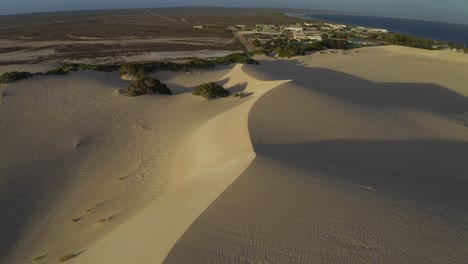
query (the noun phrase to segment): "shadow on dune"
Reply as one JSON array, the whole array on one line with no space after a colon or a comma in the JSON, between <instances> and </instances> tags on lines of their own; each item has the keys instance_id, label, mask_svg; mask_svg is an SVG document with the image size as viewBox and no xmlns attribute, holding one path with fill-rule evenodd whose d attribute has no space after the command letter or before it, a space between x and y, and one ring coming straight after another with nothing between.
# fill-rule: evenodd
<instances>
[{"instance_id":1,"label":"shadow on dune","mask_svg":"<svg viewBox=\"0 0 468 264\"><path fill-rule=\"evenodd\" d=\"M0 263L6 263L4 258L7 257L15 245L23 243L19 238L28 239L34 239L34 236L22 237L24 229L31 229L31 224L39 226L39 219L32 219L34 213L43 210L49 210L50 208L41 203L44 198L55 192L63 180L59 174L54 177L50 177L50 168L54 167L59 169L65 166L61 160L55 160L44 157L44 160L40 161L33 172L29 166L17 166L6 171L6 175L2 175L2 180L5 180L0 185L0 209L2 216L0 219L0 232L1 236L0 243ZM49 175L47 181L42 177Z\"/></svg>"},{"instance_id":2,"label":"shadow on dune","mask_svg":"<svg viewBox=\"0 0 468 264\"><path fill-rule=\"evenodd\" d=\"M246 71L254 77L261 80L288 79L294 80L292 83L311 90L349 102L378 109L387 108L405 108L434 113L448 116L457 115L466 115L468 119L468 98L451 90L439 85L428 83L396 83L374 82L344 73L327 69L307 66L299 62L291 60L278 60L274 61L262 61L262 67L250 68ZM286 91L283 96L287 97ZM409 71L404 74L411 74Z\"/></svg>"},{"instance_id":3,"label":"shadow on dune","mask_svg":"<svg viewBox=\"0 0 468 264\"><path fill-rule=\"evenodd\" d=\"M458 262L466 257L466 220L468 216L468 142L454 139L448 134L438 140L431 131L433 124L412 124L410 120L391 117L395 112L386 110L390 108L415 110L457 119L465 119L468 112L468 98L439 85L420 83L377 83L339 72L325 69L306 67L291 60L261 61L262 67L244 67L245 72L260 80L293 80L267 93L258 100L249 114L249 131L257 157L247 170L208 207L177 242L167 257L164 263L205 262L222 262L365 263L397 263ZM336 126L326 122L328 118L344 121ZM313 126L318 126L319 134L328 140L321 140ZM425 139L425 135L417 136L427 131L431 139ZM384 124L374 124L384 118ZM373 118L362 118L363 113ZM323 124L313 123L319 119Z\"/></svg>"},{"instance_id":4,"label":"shadow on dune","mask_svg":"<svg viewBox=\"0 0 468 264\"><path fill-rule=\"evenodd\" d=\"M231 94L241 92L245 90L248 84L247 82L237 84L233 86L229 86L225 85L230 81L230 78L226 78L219 81L214 81L217 83L221 85L225 88L229 90ZM192 93L199 85L187 87L169 82L165 84L171 89L173 95L189 93ZM212 80L207 80L208 83ZM202 84L201 82L200 85Z\"/></svg>"},{"instance_id":5,"label":"shadow on dune","mask_svg":"<svg viewBox=\"0 0 468 264\"><path fill-rule=\"evenodd\" d=\"M468 210L468 204L468 142L458 141L432 140L394 140L390 141L380 140L331 140L293 144L276 144L272 145L258 144L254 146L258 154L288 162L331 177L337 179L379 192L383 191L408 198L426 205L432 205L448 207L455 209Z\"/></svg>"},{"instance_id":6,"label":"shadow on dune","mask_svg":"<svg viewBox=\"0 0 468 264\"><path fill-rule=\"evenodd\" d=\"M292 83L278 88L261 98L253 108L249 120L249 127L255 150L258 154L277 158L306 166L310 169L351 183L410 197L420 202L443 205L466 210L468 206L468 146L468 142L452 140L425 140L422 134L421 139L403 140L350 140L346 130L342 130L334 136L335 140L315 141L307 128L303 128L301 124L309 121L307 111L327 118L327 108L318 109L304 103L313 101L318 93L344 102L343 107L358 105L368 108L370 114L373 110L400 109L410 109L445 116L463 122L468 120L468 98L440 85L424 83L383 83L373 82L343 73L326 69L306 67L294 61L279 60L272 62L262 62L264 68L252 69L251 74L257 78L293 79ZM405 133L397 129L403 125L389 123L384 128L372 123L366 123L372 131L362 130L361 137L385 137L394 134L404 138ZM263 133L270 133L287 124L291 134L279 133L283 138L282 144L264 144L262 139L269 136ZM366 129L356 127L362 124L360 115L344 121L356 125L344 126L350 129ZM431 135L432 124L425 124L422 128L420 123L413 126ZM306 138L295 138L298 133L293 129L305 129L298 135L311 135ZM281 102L288 107L271 107L273 102ZM304 113L303 116L288 118L288 113ZM407 128L411 131L411 124L407 123ZM350 131L349 135L355 135L355 131ZM327 128L333 134L333 129ZM317 110L324 111L317 114ZM347 110L340 110L344 114ZM261 122L261 126L255 125ZM379 131L385 129L384 133Z\"/></svg>"}]
</instances>

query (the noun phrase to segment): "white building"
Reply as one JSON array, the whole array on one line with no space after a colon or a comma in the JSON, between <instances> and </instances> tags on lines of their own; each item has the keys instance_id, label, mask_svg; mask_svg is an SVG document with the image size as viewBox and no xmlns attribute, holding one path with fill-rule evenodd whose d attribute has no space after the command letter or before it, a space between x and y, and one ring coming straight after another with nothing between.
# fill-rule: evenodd
<instances>
[{"instance_id":1,"label":"white building","mask_svg":"<svg viewBox=\"0 0 468 264\"><path fill-rule=\"evenodd\" d=\"M324 25L334 30L339 30L346 29L347 27L347 25L341 24L335 24L325 23Z\"/></svg>"},{"instance_id":2,"label":"white building","mask_svg":"<svg viewBox=\"0 0 468 264\"><path fill-rule=\"evenodd\" d=\"M314 40L321 41L322 39L323 38L319 35L313 35L306 37L310 40Z\"/></svg>"},{"instance_id":3,"label":"white building","mask_svg":"<svg viewBox=\"0 0 468 264\"><path fill-rule=\"evenodd\" d=\"M368 32L373 33L388 33L388 30L386 29L381 29L371 28L367 30Z\"/></svg>"},{"instance_id":4,"label":"white building","mask_svg":"<svg viewBox=\"0 0 468 264\"><path fill-rule=\"evenodd\" d=\"M301 26L297 25L290 25L292 26L285 27L284 30L288 30L296 32L301 32L305 29Z\"/></svg>"},{"instance_id":5,"label":"white building","mask_svg":"<svg viewBox=\"0 0 468 264\"><path fill-rule=\"evenodd\" d=\"M318 31L303 31L301 32L295 32L293 33L294 37L294 39L299 40L321 40L321 37Z\"/></svg>"}]
</instances>

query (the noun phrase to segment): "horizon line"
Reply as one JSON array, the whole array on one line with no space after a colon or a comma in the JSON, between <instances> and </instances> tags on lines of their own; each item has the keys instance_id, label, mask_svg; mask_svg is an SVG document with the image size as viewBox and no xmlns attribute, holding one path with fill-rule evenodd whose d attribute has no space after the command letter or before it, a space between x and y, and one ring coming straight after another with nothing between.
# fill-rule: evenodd
<instances>
[{"instance_id":1,"label":"horizon line","mask_svg":"<svg viewBox=\"0 0 468 264\"><path fill-rule=\"evenodd\" d=\"M0 17L11 16L29 15L55 13L65 13L97 11L106 11L129 10L159 9L205 8L245 9L260 9L283 10L284 15L291 14L311 14L314 12L326 12L330 14L345 15L364 16L381 17L405 19L419 20L455 24L468 25L468 22L440 20L434 20L429 18L391 14L379 13L369 13L352 11L330 10L320 9L304 8L274 7L261 6L245 7L223 6L162 6L158 7L145 7L111 8L81 9L62 10L44 11L33 12L15 13L0 14ZM287 12L285 11L300 11L298 12ZM305 20L304 18L298 18Z\"/></svg>"}]
</instances>

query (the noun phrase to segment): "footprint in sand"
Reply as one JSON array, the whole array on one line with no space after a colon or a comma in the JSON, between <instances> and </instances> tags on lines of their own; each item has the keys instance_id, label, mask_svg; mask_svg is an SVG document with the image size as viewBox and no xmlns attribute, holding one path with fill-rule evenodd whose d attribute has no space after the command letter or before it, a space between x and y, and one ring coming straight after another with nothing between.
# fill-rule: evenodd
<instances>
[{"instance_id":1,"label":"footprint in sand","mask_svg":"<svg viewBox=\"0 0 468 264\"><path fill-rule=\"evenodd\" d=\"M82 252L68 254L63 256L59 258L59 262L62 263L72 259L80 255L83 251L80 251Z\"/></svg>"},{"instance_id":2,"label":"footprint in sand","mask_svg":"<svg viewBox=\"0 0 468 264\"><path fill-rule=\"evenodd\" d=\"M46 254L42 255L41 255L27 262L28 263L41 263L41 262L46 260L49 255L49 253Z\"/></svg>"},{"instance_id":3,"label":"footprint in sand","mask_svg":"<svg viewBox=\"0 0 468 264\"><path fill-rule=\"evenodd\" d=\"M115 218L116 214L115 214L113 215L112 215L106 218L99 219L97 222L99 224L101 224L109 222L113 219Z\"/></svg>"},{"instance_id":4,"label":"footprint in sand","mask_svg":"<svg viewBox=\"0 0 468 264\"><path fill-rule=\"evenodd\" d=\"M85 216L93 213L96 209L104 204L104 202L99 202L101 203L96 204L92 207L87 209L86 210L85 214L82 215L78 217L72 219L72 222L75 223L81 221Z\"/></svg>"}]
</instances>

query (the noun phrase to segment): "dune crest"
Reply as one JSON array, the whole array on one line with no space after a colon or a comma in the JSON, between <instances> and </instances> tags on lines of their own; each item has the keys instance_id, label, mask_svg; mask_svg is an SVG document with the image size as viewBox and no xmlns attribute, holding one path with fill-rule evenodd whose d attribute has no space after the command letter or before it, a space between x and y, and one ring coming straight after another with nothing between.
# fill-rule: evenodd
<instances>
[{"instance_id":1,"label":"dune crest","mask_svg":"<svg viewBox=\"0 0 468 264\"><path fill-rule=\"evenodd\" d=\"M262 80L293 79L257 100L249 116L249 131L256 154L255 160L200 216L177 242L166 258L164 263L224 263L228 262L243 263L464 263L468 258L468 196L466 190L468 186L468 130L465 124L468 119L467 77L464 72L468 64L431 58L434 53L414 54L412 49L397 47L379 47L346 54L317 54L285 60L261 59L261 67L253 69L248 74ZM464 60L463 54L457 54Z\"/></svg>"}]
</instances>

